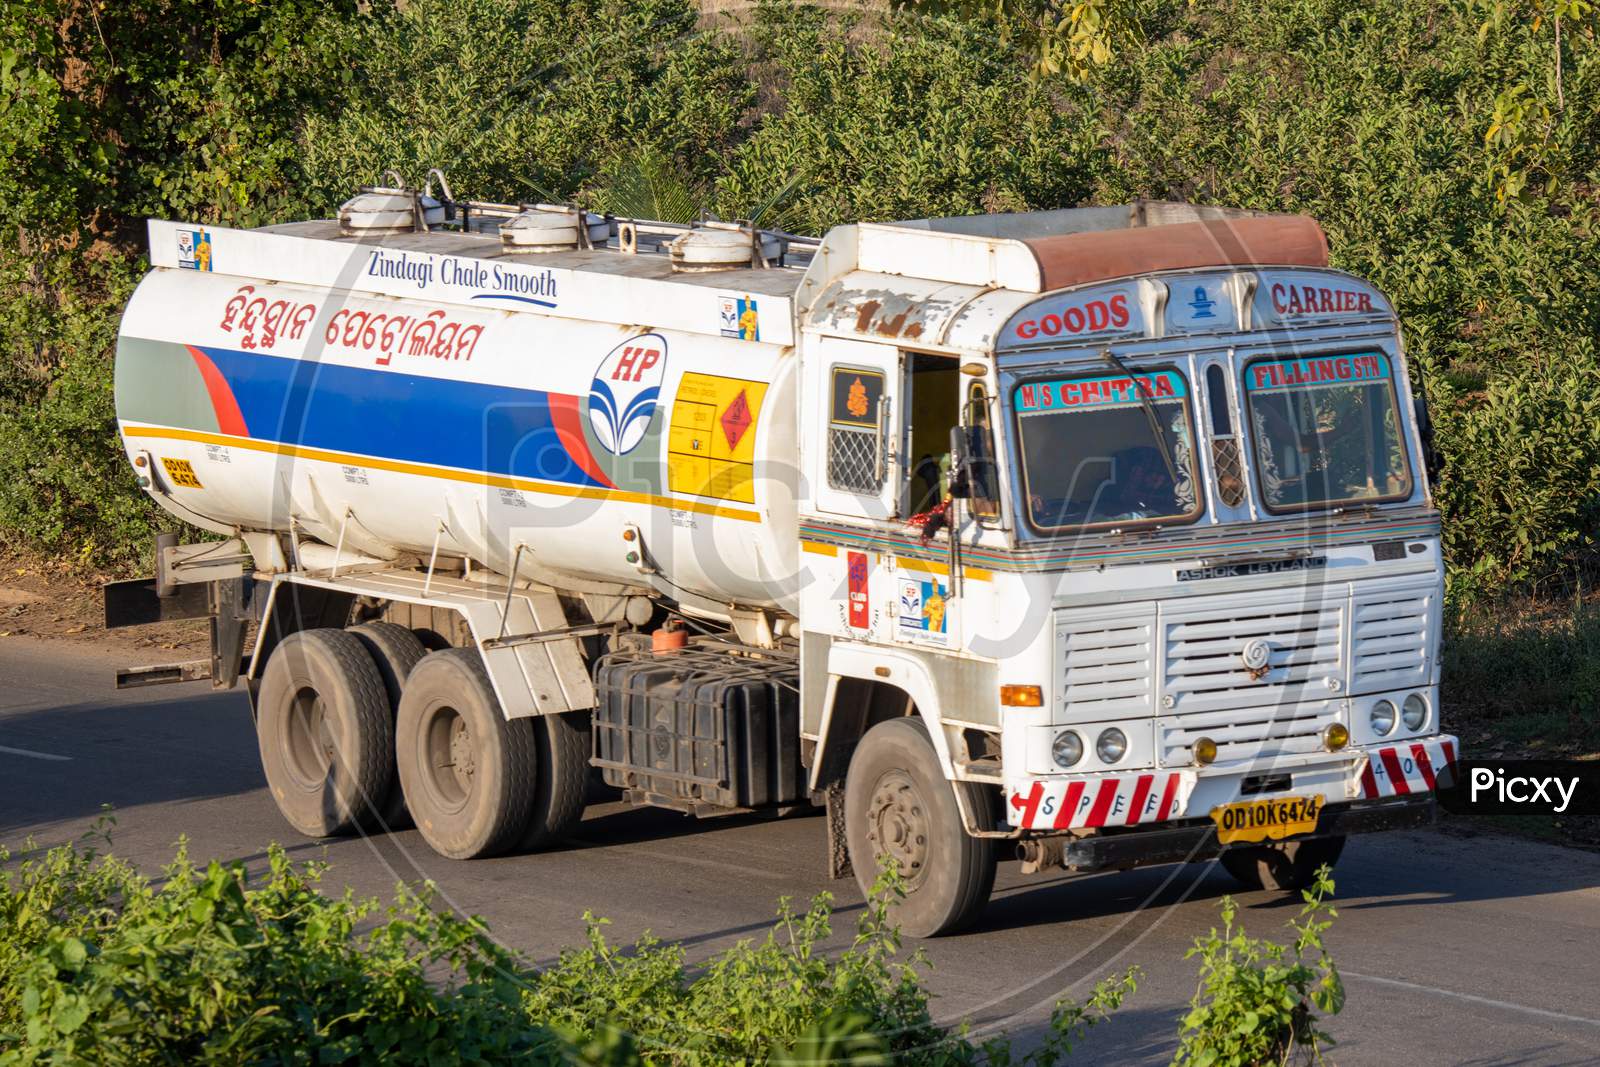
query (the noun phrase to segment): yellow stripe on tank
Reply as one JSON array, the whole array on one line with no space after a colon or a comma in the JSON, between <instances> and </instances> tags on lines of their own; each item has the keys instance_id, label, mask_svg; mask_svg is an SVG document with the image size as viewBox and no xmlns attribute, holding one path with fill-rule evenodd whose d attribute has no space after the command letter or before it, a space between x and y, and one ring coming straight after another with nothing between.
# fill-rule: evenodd
<instances>
[{"instance_id":1,"label":"yellow stripe on tank","mask_svg":"<svg viewBox=\"0 0 1600 1067\"><path fill-rule=\"evenodd\" d=\"M208 432L166 427L126 426L121 430L125 437L186 441L227 446L289 457L347 465L356 465L398 473L494 487L529 491L547 495L631 503L688 511L693 513L750 522L761 522L759 512L630 491L567 485L352 454Z\"/></svg>"}]
</instances>

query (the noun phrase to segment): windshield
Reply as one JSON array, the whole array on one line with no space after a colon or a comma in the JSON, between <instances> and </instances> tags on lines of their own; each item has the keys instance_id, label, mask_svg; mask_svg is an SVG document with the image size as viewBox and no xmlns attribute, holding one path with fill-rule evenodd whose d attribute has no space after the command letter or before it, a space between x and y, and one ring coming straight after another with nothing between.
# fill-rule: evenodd
<instances>
[{"instance_id":1,"label":"windshield","mask_svg":"<svg viewBox=\"0 0 1600 1067\"><path fill-rule=\"evenodd\" d=\"M1026 515L1036 531L1054 533L1102 526L1192 520L1199 515L1186 381L1177 371L1159 370L1146 373L1032 381L1018 384L1011 397L1017 415Z\"/></svg>"},{"instance_id":2,"label":"windshield","mask_svg":"<svg viewBox=\"0 0 1600 1067\"><path fill-rule=\"evenodd\" d=\"M1264 504L1271 511L1291 511L1354 502L1378 502L1408 498L1412 482L1401 434L1390 362L1382 352L1365 352L1329 356L1259 360L1244 367L1245 388Z\"/></svg>"}]
</instances>

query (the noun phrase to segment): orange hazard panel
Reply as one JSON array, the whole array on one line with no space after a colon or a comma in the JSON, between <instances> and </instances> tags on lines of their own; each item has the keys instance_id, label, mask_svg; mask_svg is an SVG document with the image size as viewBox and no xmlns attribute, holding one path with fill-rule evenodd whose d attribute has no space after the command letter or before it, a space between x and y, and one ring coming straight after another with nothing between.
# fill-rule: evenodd
<instances>
[{"instance_id":1,"label":"orange hazard panel","mask_svg":"<svg viewBox=\"0 0 1600 1067\"><path fill-rule=\"evenodd\" d=\"M668 447L668 489L675 492L754 504L753 470L755 429L767 385L762 382L690 372L683 375L672 409Z\"/></svg>"},{"instance_id":2,"label":"orange hazard panel","mask_svg":"<svg viewBox=\"0 0 1600 1067\"><path fill-rule=\"evenodd\" d=\"M1129 277L1164 270L1229 266L1294 266L1325 267L1328 263L1327 240L1317 221L1305 216L1265 216L1214 220L1043 237L1025 240L1040 265L1043 292L1113 278Z\"/></svg>"}]
</instances>

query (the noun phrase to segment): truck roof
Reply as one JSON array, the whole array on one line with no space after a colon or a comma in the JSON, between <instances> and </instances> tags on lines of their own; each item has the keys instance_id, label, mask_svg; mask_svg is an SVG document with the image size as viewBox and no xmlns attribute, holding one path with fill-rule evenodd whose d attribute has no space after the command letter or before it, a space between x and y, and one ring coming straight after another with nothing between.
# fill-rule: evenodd
<instances>
[{"instance_id":1,"label":"truck roof","mask_svg":"<svg viewBox=\"0 0 1600 1067\"><path fill-rule=\"evenodd\" d=\"M717 223L701 226L585 215L589 247L577 249L576 208L460 202L456 224L413 230L409 214L383 229L356 229L348 218L291 222L246 231L151 220L152 265L214 271L257 282L322 286L465 305L729 335L729 318L759 310L759 341L780 345L794 344L797 327L948 352L990 354L1011 316L1048 293L1179 272L1326 269L1328 244L1318 224L1308 217L1195 205L1156 202L838 226L820 240ZM565 250L537 250L502 239L502 231L530 218L535 230L563 215L572 237ZM713 253L716 269L685 261L688 246ZM204 264L183 251L205 243ZM668 247L686 234L697 235L673 255ZM376 190L380 202L394 190Z\"/></svg>"}]
</instances>

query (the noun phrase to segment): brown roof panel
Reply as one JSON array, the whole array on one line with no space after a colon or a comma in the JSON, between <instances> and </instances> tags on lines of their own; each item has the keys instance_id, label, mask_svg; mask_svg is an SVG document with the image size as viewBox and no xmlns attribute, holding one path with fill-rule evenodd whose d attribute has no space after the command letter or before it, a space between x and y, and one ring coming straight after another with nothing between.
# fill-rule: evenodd
<instances>
[{"instance_id":1,"label":"brown roof panel","mask_svg":"<svg viewBox=\"0 0 1600 1067\"><path fill-rule=\"evenodd\" d=\"M1088 283L1167 270L1230 266L1290 266L1327 267L1328 243L1319 223L1307 216L1281 215L1221 219L1024 239L1040 265L1044 292Z\"/></svg>"}]
</instances>

